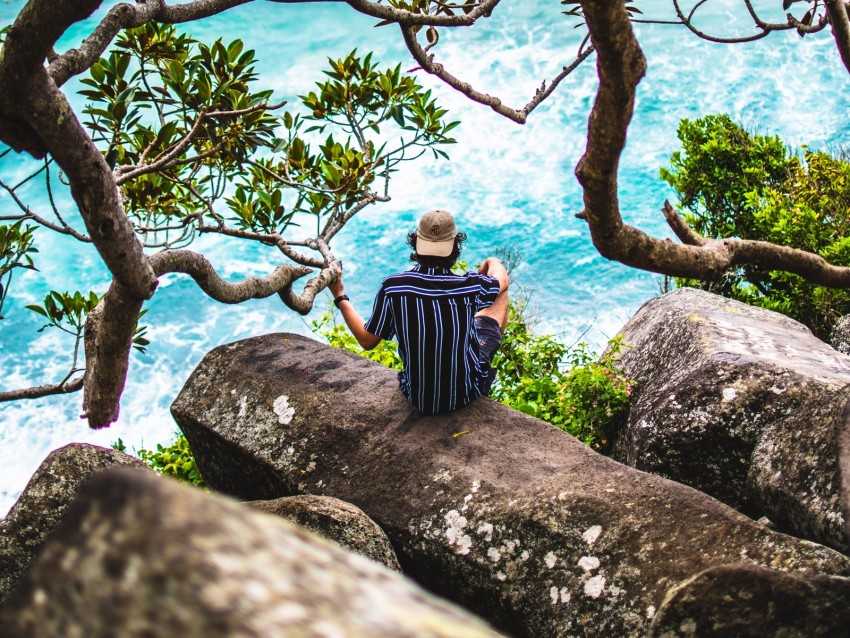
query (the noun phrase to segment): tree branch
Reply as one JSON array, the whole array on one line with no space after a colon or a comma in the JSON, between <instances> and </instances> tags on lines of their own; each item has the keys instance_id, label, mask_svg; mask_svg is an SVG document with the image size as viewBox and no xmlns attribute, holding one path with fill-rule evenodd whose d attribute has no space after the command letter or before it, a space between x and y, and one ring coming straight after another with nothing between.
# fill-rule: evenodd
<instances>
[{"instance_id":1,"label":"tree branch","mask_svg":"<svg viewBox=\"0 0 850 638\"><path fill-rule=\"evenodd\" d=\"M679 239L684 244L698 246L704 245L708 240L691 228L686 222L683 216L678 213L668 200L665 200L662 211L668 224Z\"/></svg>"},{"instance_id":2,"label":"tree branch","mask_svg":"<svg viewBox=\"0 0 850 638\"><path fill-rule=\"evenodd\" d=\"M99 59L118 33L123 29L139 27L151 20L172 24L192 21L208 17L254 0L198 0L184 4L169 6L162 0L143 0L134 4L124 3L114 6L100 23L78 48L70 50L51 61L49 72L57 86L61 86L71 77L83 72ZM97 0L96 6L101 5Z\"/></svg>"},{"instance_id":3,"label":"tree branch","mask_svg":"<svg viewBox=\"0 0 850 638\"><path fill-rule=\"evenodd\" d=\"M52 384L9 391L0 392L0 402L14 401L16 400L40 398L53 395L70 393L78 391L83 388L84 375L81 375L73 379L62 383Z\"/></svg>"},{"instance_id":4,"label":"tree branch","mask_svg":"<svg viewBox=\"0 0 850 638\"><path fill-rule=\"evenodd\" d=\"M288 287L297 279L311 272L309 268L280 265L266 277L250 277L237 284L232 284L220 278L208 260L201 254L186 250L159 253L150 257L151 264L158 277L166 273L177 272L189 275L208 296L222 303L237 304L252 299L268 297Z\"/></svg>"},{"instance_id":5,"label":"tree branch","mask_svg":"<svg viewBox=\"0 0 850 638\"><path fill-rule=\"evenodd\" d=\"M91 239L77 231L60 219L63 222L61 226L52 223L35 213L20 199L15 191L0 179L0 187L8 193L18 207L22 210L23 214L15 216L14 219L29 219L44 227L58 233L68 235L73 237L79 241L86 243L91 243ZM5 217L0 217L0 219L8 219ZM52 204L52 195L50 198Z\"/></svg>"},{"instance_id":6,"label":"tree branch","mask_svg":"<svg viewBox=\"0 0 850 638\"><path fill-rule=\"evenodd\" d=\"M597 49L597 66L599 86L588 124L588 146L576 169L576 175L583 188L585 208L582 216L588 223L594 245L602 256L638 268L672 276L712 280L729 268L744 265L756 265L771 270L782 270L796 274L817 285L842 288L850 288L850 269L833 266L815 254L765 242L735 239L709 240L701 237L686 225L668 203L664 210L668 222L685 245L654 238L623 222L619 209L617 187L617 173L620 157L625 145L627 128L632 118L636 88L645 71L645 60L633 33L625 5L604 0L583 0L582 5L592 40Z\"/></svg>"},{"instance_id":7,"label":"tree branch","mask_svg":"<svg viewBox=\"0 0 850 638\"><path fill-rule=\"evenodd\" d=\"M144 301L126 291L114 280L104 298L87 316L85 327L85 343L86 369L84 383L83 413L80 418L87 418L90 429L105 428L118 419L120 398L125 384L135 327Z\"/></svg>"},{"instance_id":8,"label":"tree branch","mask_svg":"<svg viewBox=\"0 0 850 638\"><path fill-rule=\"evenodd\" d=\"M827 11L832 27L832 33L842 61L846 69L850 72L850 20L848 20L847 8L845 4L844 0L824 0Z\"/></svg>"},{"instance_id":9,"label":"tree branch","mask_svg":"<svg viewBox=\"0 0 850 638\"><path fill-rule=\"evenodd\" d=\"M559 83L592 54L594 50L593 45L579 52L576 58L570 65L563 67L561 72L553 79L547 89L545 81L536 91L533 98L523 108L518 110L504 105L499 98L478 91L469 84L460 80L451 74L441 64L433 62L433 54L429 54L418 42L415 27L402 25L402 33L408 49L422 69L440 79L472 100L489 107L496 112L519 124L524 124L527 120L527 116L556 89Z\"/></svg>"},{"instance_id":10,"label":"tree branch","mask_svg":"<svg viewBox=\"0 0 850 638\"><path fill-rule=\"evenodd\" d=\"M424 25L437 26L471 26L481 17L488 17L501 0L484 0L467 14L445 15L440 15L421 13L415 13L366 0L345 0L349 5L357 11L380 19L398 23L404 26Z\"/></svg>"},{"instance_id":11,"label":"tree branch","mask_svg":"<svg viewBox=\"0 0 850 638\"><path fill-rule=\"evenodd\" d=\"M0 76L9 81L17 80L20 84L25 85L31 72L36 68L41 67L57 41L71 25L88 17L100 6L102 0L29 0L21 11L7 34L4 49L4 54L0 60Z\"/></svg>"},{"instance_id":12,"label":"tree branch","mask_svg":"<svg viewBox=\"0 0 850 638\"><path fill-rule=\"evenodd\" d=\"M306 315L312 310L316 295L331 283L336 280L338 273L336 266L336 260L334 260L315 277L311 278L305 285L304 289L300 295L294 293L290 285L279 292L279 296L286 306L302 315Z\"/></svg>"},{"instance_id":13,"label":"tree branch","mask_svg":"<svg viewBox=\"0 0 850 638\"><path fill-rule=\"evenodd\" d=\"M38 132L58 165L68 177L72 195L79 209L89 235L107 267L117 282L128 292L142 299L150 298L156 286L156 280L131 223L124 210L120 192L115 183L113 175L103 156L81 125L64 95L50 80L45 69L41 67L33 72L28 99L23 107L27 113L21 113ZM9 87L0 73L0 91Z\"/></svg>"}]
</instances>

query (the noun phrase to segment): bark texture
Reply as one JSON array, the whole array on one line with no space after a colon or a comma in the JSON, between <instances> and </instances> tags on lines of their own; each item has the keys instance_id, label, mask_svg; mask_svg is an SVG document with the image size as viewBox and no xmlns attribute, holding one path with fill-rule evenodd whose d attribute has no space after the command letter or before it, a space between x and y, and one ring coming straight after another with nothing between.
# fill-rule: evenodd
<instances>
[{"instance_id":1,"label":"bark texture","mask_svg":"<svg viewBox=\"0 0 850 638\"><path fill-rule=\"evenodd\" d=\"M205 479L211 487L247 500L307 493L332 496L356 504L383 528L392 542L404 570L419 582L478 613L514 636L619 636L643 634L668 588L707 568L743 560L796 573L850 575L850 560L835 551L770 531L714 499L682 485L635 470L596 453L559 429L485 398L453 413L430 417L420 416L400 394L395 372L359 357L296 335L278 333L219 347L204 358L172 406L173 414L189 440Z\"/></svg>"}]
</instances>

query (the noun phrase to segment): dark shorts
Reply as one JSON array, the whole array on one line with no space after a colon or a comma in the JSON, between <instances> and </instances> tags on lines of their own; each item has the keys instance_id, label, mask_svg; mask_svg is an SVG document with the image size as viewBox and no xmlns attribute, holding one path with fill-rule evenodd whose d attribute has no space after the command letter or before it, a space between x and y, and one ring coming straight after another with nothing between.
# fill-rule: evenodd
<instances>
[{"instance_id":1,"label":"dark shorts","mask_svg":"<svg viewBox=\"0 0 850 638\"><path fill-rule=\"evenodd\" d=\"M502 341L502 335L497 321L491 317L485 316L476 316L474 320L478 337L479 349L479 358L482 369L485 373L485 377L479 382L479 389L482 396L489 396L490 390L495 377L495 371L491 366L492 360Z\"/></svg>"}]
</instances>

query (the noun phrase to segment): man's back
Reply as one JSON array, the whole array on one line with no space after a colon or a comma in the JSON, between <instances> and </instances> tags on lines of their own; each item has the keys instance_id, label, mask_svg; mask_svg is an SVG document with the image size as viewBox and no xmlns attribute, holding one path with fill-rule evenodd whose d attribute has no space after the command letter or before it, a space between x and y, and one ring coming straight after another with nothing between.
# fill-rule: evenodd
<instances>
[{"instance_id":1,"label":"man's back","mask_svg":"<svg viewBox=\"0 0 850 638\"><path fill-rule=\"evenodd\" d=\"M481 394L481 383L489 371L488 364L480 362L474 317L477 312L493 304L500 291L499 281L476 272L457 276L447 269L416 266L411 270L388 277L382 284L374 303L372 317L366 322L365 329L384 339L397 337L400 355L405 365L399 376L401 390L420 412L428 414L453 410L465 405Z\"/></svg>"}]
</instances>

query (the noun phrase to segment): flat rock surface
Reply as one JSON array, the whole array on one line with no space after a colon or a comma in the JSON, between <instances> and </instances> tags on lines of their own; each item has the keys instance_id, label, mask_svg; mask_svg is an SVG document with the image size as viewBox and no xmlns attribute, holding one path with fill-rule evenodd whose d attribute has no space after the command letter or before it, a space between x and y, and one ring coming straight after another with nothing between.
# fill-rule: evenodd
<instances>
[{"instance_id":1,"label":"flat rock surface","mask_svg":"<svg viewBox=\"0 0 850 638\"><path fill-rule=\"evenodd\" d=\"M756 518L761 513L757 504L750 500L747 490L750 456L764 428L826 392L834 392L850 382L850 359L816 338L806 327L782 315L697 290L684 288L646 302L622 330L625 347L620 361L627 375L637 381L625 426L614 439L613 457L633 467L682 482L707 493Z\"/></svg>"},{"instance_id":2,"label":"flat rock surface","mask_svg":"<svg viewBox=\"0 0 850 638\"><path fill-rule=\"evenodd\" d=\"M847 406L850 399L850 385L836 392L825 394L766 427L754 449L749 470L748 483L751 498L774 524L784 532L831 546L850 555L850 545L845 528L845 517L840 504L839 435L848 420Z\"/></svg>"},{"instance_id":3,"label":"flat rock surface","mask_svg":"<svg viewBox=\"0 0 850 638\"><path fill-rule=\"evenodd\" d=\"M396 571L401 571L397 558L389 540L380 527L361 510L351 504L329 496L303 495L263 501L251 501L246 504L258 510L283 518L299 525L354 552L379 562Z\"/></svg>"},{"instance_id":4,"label":"flat rock surface","mask_svg":"<svg viewBox=\"0 0 850 638\"><path fill-rule=\"evenodd\" d=\"M364 359L294 334L257 337L215 349L203 359L171 408L191 444L204 477L213 488L249 501L306 493L334 496L360 507L388 533L405 572L427 586L473 610L515 636L617 636L642 635L670 587L707 568L743 560L796 573L850 575L850 559L830 549L773 532L710 497L685 486L631 468L600 455L557 428L485 398L452 414L421 417L401 396L394 372Z\"/></svg>"},{"instance_id":5,"label":"flat rock surface","mask_svg":"<svg viewBox=\"0 0 850 638\"><path fill-rule=\"evenodd\" d=\"M87 444L72 443L50 453L38 468L5 518L0 523L0 604L17 583L58 523L84 481L101 471L116 465L125 465L147 469L141 460L118 451Z\"/></svg>"},{"instance_id":6,"label":"flat rock surface","mask_svg":"<svg viewBox=\"0 0 850 638\"><path fill-rule=\"evenodd\" d=\"M105 472L88 483L18 588L0 611L4 638L262 638L281 636L374 638L380 636L411 638L484 638L497 636L483 622L423 591L410 581L374 562L349 552L286 521L258 513L243 505L161 477L125 469Z\"/></svg>"},{"instance_id":7,"label":"flat rock surface","mask_svg":"<svg viewBox=\"0 0 850 638\"><path fill-rule=\"evenodd\" d=\"M679 585L670 592L657 613L649 633L649 638L763 638L769 636L788 638L836 638L850 636L850 579L795 575L748 565L730 565L710 569Z\"/></svg>"}]
</instances>

